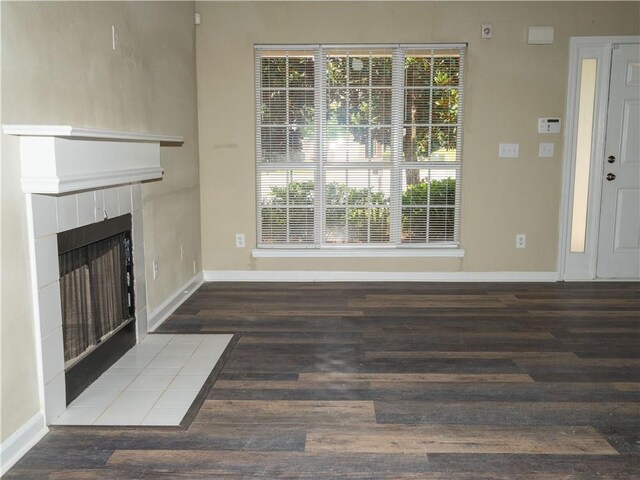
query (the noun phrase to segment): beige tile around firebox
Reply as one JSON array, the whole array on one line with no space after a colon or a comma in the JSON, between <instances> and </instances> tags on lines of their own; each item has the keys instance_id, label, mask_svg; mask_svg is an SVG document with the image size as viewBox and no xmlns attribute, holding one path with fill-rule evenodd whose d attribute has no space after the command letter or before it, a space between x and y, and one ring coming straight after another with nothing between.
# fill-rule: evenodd
<instances>
[{"instance_id":1,"label":"beige tile around firebox","mask_svg":"<svg viewBox=\"0 0 640 480\"><path fill-rule=\"evenodd\" d=\"M177 426L182 419L231 340L232 335L199 335L150 334L128 352L72 402L53 423L59 425L98 425L123 426L136 425L159 426Z\"/></svg>"}]
</instances>

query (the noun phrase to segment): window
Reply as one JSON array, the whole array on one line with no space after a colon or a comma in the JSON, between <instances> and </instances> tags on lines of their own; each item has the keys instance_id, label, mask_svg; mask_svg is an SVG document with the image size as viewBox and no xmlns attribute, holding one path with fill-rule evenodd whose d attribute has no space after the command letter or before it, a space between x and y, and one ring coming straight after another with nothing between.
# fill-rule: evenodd
<instances>
[{"instance_id":1,"label":"window","mask_svg":"<svg viewBox=\"0 0 640 480\"><path fill-rule=\"evenodd\" d=\"M257 157L257 206L259 247L402 246L458 246L459 240L462 99L464 46L436 46L392 45L375 47L371 46L256 47Z\"/></svg>"},{"instance_id":2,"label":"window","mask_svg":"<svg viewBox=\"0 0 640 480\"><path fill-rule=\"evenodd\" d=\"M592 144L594 125L594 115L596 95L597 63L597 58L583 58L581 64L580 87L577 125L576 154L573 195L570 253L584 253L586 244L587 213L588 207L590 170L592 154Z\"/></svg>"}]
</instances>

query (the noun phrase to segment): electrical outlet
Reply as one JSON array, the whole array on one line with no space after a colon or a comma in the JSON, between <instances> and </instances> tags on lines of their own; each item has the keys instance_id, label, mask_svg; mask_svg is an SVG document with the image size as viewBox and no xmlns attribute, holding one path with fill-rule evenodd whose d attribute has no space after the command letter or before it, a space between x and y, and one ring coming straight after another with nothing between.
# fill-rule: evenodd
<instances>
[{"instance_id":1,"label":"electrical outlet","mask_svg":"<svg viewBox=\"0 0 640 480\"><path fill-rule=\"evenodd\" d=\"M235 238L236 238L235 242L236 246L236 248L244 248L245 246L245 235L242 233L237 233Z\"/></svg>"},{"instance_id":2,"label":"electrical outlet","mask_svg":"<svg viewBox=\"0 0 640 480\"><path fill-rule=\"evenodd\" d=\"M518 158L519 154L519 144L499 144L499 158Z\"/></svg>"},{"instance_id":3,"label":"electrical outlet","mask_svg":"<svg viewBox=\"0 0 640 480\"><path fill-rule=\"evenodd\" d=\"M158 278L159 274L159 258L157 257L152 261L153 279L155 280Z\"/></svg>"},{"instance_id":4,"label":"electrical outlet","mask_svg":"<svg viewBox=\"0 0 640 480\"><path fill-rule=\"evenodd\" d=\"M193 260L193 271L194 275L197 274L197 267L196 260Z\"/></svg>"},{"instance_id":5,"label":"electrical outlet","mask_svg":"<svg viewBox=\"0 0 640 480\"><path fill-rule=\"evenodd\" d=\"M516 248L523 249L526 247L526 235L524 234L516 234Z\"/></svg>"},{"instance_id":6,"label":"electrical outlet","mask_svg":"<svg viewBox=\"0 0 640 480\"><path fill-rule=\"evenodd\" d=\"M184 260L184 255L185 253L183 244L181 242L180 247L180 255L182 260Z\"/></svg>"},{"instance_id":7,"label":"electrical outlet","mask_svg":"<svg viewBox=\"0 0 640 480\"><path fill-rule=\"evenodd\" d=\"M539 146L539 157L542 158L550 158L554 157L554 143L540 143Z\"/></svg>"}]
</instances>

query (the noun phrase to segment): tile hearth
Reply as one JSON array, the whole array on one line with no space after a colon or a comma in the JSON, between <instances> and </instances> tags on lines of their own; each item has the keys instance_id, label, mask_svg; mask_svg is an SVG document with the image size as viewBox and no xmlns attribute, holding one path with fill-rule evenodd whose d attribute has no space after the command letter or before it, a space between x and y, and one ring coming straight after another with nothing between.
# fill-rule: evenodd
<instances>
[{"instance_id":1,"label":"tile hearth","mask_svg":"<svg viewBox=\"0 0 640 480\"><path fill-rule=\"evenodd\" d=\"M129 351L67 407L63 414L53 421L52 425L153 426L178 426L231 340L233 335L212 335L150 334Z\"/></svg>"}]
</instances>

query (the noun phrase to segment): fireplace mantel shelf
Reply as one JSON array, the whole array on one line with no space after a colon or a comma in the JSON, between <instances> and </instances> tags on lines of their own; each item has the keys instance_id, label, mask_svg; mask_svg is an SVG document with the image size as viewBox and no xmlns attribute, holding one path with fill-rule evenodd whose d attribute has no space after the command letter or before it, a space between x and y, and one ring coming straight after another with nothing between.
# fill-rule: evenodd
<instances>
[{"instance_id":1,"label":"fireplace mantel shelf","mask_svg":"<svg viewBox=\"0 0 640 480\"><path fill-rule=\"evenodd\" d=\"M157 142L161 144L181 144L185 139L181 136L164 135L156 134L105 130L71 126L67 125L3 125L3 132L10 135L27 136L64 137L82 139L94 139L118 141L149 142Z\"/></svg>"},{"instance_id":2,"label":"fireplace mantel shelf","mask_svg":"<svg viewBox=\"0 0 640 480\"><path fill-rule=\"evenodd\" d=\"M59 125L3 125L3 133L20 137L20 152L22 171L21 186L25 193L58 194L151 180L162 179L163 169L160 162L160 146L181 146L185 140L180 136L114 131Z\"/></svg>"}]
</instances>

